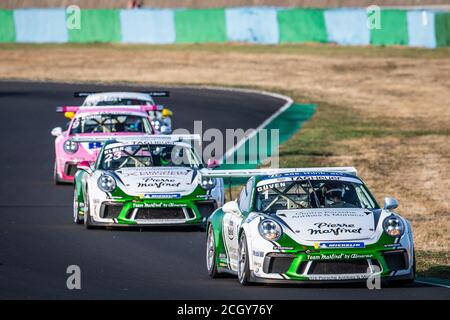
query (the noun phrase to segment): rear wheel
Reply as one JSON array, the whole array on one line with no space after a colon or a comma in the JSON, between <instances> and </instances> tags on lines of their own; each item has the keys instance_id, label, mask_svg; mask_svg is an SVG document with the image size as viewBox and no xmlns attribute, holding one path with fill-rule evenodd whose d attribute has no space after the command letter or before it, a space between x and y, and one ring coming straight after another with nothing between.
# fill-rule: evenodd
<instances>
[{"instance_id":1,"label":"rear wheel","mask_svg":"<svg viewBox=\"0 0 450 320\"><path fill-rule=\"evenodd\" d=\"M249 285L250 273L249 264L249 260L247 242L246 238L245 233L242 233L239 240L239 251L238 272L238 276L239 282L243 285Z\"/></svg>"},{"instance_id":2,"label":"rear wheel","mask_svg":"<svg viewBox=\"0 0 450 320\"><path fill-rule=\"evenodd\" d=\"M83 224L84 218L80 216L79 211L80 213L80 209L79 205L77 192L76 188L74 188L73 205L73 219L74 223L79 224Z\"/></svg>"},{"instance_id":3,"label":"rear wheel","mask_svg":"<svg viewBox=\"0 0 450 320\"><path fill-rule=\"evenodd\" d=\"M217 270L217 254L215 240L214 235L214 231L212 225L209 225L207 235L206 256L206 261L208 273L211 278L216 278L220 275L219 274Z\"/></svg>"}]
</instances>

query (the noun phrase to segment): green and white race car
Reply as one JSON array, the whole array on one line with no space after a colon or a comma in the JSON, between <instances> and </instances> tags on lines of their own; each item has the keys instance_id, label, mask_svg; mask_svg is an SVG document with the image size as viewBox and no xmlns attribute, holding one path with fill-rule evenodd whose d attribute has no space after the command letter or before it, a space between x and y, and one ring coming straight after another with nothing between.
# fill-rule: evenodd
<instances>
[{"instance_id":1,"label":"green and white race car","mask_svg":"<svg viewBox=\"0 0 450 320\"><path fill-rule=\"evenodd\" d=\"M99 226L162 226L197 225L204 226L207 218L224 201L223 179L203 177L201 173L209 171L218 164L214 161L209 161L209 166L205 166L189 141L193 136L169 135L168 136L114 137L113 140L105 141L95 164L81 163L75 176L75 185L73 201L73 211L74 223L83 224L88 228Z\"/></svg>"},{"instance_id":2,"label":"green and white race car","mask_svg":"<svg viewBox=\"0 0 450 320\"><path fill-rule=\"evenodd\" d=\"M230 177L249 177L237 200L228 202L209 217L207 227L206 263L209 275L214 278L223 273L235 274L243 285L253 282L278 283L365 281L369 278L374 279L413 281L415 277L415 262L413 236L410 223L393 211L399 205L395 199L385 198L384 209L380 207L368 189L356 174L356 168L333 168L265 169L228 171L218 170L206 174L209 178Z\"/></svg>"}]
</instances>

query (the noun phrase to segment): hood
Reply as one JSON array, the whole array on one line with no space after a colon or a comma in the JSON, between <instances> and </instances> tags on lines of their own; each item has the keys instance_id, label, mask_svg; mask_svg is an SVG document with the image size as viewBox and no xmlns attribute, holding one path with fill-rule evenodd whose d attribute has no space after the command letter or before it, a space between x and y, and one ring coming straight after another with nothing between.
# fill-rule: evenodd
<instances>
[{"instance_id":1,"label":"hood","mask_svg":"<svg viewBox=\"0 0 450 320\"><path fill-rule=\"evenodd\" d=\"M192 193L197 186L195 182L196 175L196 171L189 168L171 167L165 167L163 168L126 168L115 171L121 187L125 193L135 196L140 196L146 198L162 197L175 198Z\"/></svg>"},{"instance_id":2,"label":"hood","mask_svg":"<svg viewBox=\"0 0 450 320\"><path fill-rule=\"evenodd\" d=\"M353 208L324 208L321 209L285 210L278 210L276 215L287 224L294 233L296 238L305 241L340 241L369 239L375 234L375 223L374 214L369 209Z\"/></svg>"}]
</instances>

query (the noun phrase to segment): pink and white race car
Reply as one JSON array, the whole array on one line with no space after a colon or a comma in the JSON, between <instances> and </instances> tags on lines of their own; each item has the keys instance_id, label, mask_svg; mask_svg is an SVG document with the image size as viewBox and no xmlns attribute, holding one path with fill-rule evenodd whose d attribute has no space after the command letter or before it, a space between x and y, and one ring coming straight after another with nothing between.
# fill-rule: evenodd
<instances>
[{"instance_id":1,"label":"pink and white race car","mask_svg":"<svg viewBox=\"0 0 450 320\"><path fill-rule=\"evenodd\" d=\"M87 161L91 163L95 162L99 151L102 145L101 141L102 137L122 136L139 136L156 133L151 123L151 119L147 109L154 106L118 106L74 107L70 106L66 107L58 107L56 112L64 112L71 120L66 131L59 127L54 128L51 133L55 138L55 151L54 180L56 184L67 183L73 183L78 164ZM77 142L72 140L75 138L82 138L87 140L92 137L92 142ZM66 113L70 113L69 117Z\"/></svg>"},{"instance_id":2,"label":"pink and white race car","mask_svg":"<svg viewBox=\"0 0 450 320\"><path fill-rule=\"evenodd\" d=\"M171 110L162 105L156 104L153 98L162 98L171 96L169 91L149 91L147 92L75 92L73 97L80 98L86 98L80 107L105 106L129 106L144 105L148 107L147 111L151 119L153 127L158 133L169 134L172 132L172 118L173 114Z\"/></svg>"}]
</instances>

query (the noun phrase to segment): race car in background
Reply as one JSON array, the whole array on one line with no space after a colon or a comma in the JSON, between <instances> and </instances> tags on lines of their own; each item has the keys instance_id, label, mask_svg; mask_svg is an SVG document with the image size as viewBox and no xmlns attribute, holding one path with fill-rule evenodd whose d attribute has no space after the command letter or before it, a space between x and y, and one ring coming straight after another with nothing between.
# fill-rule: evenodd
<instances>
[{"instance_id":1,"label":"race car in background","mask_svg":"<svg viewBox=\"0 0 450 320\"><path fill-rule=\"evenodd\" d=\"M154 91L152 92L100 92L96 93L92 92L75 92L74 97L80 98L84 97L86 98L81 106L83 107L104 106L138 106L143 105L147 106L147 111L151 119L153 127L158 133L169 134L172 132L172 118L173 114L172 111L162 105L157 105L153 98L156 97L169 97L170 93L167 91ZM69 117L73 115L69 113L66 115Z\"/></svg>"},{"instance_id":2,"label":"race car in background","mask_svg":"<svg viewBox=\"0 0 450 320\"><path fill-rule=\"evenodd\" d=\"M73 212L74 222L79 224L84 223L87 228L106 226L112 227L129 226L178 226L183 225L204 227L208 217L217 207L223 204L224 196L224 188L222 179L204 178L202 172L210 172L218 163L214 160L208 161L208 165L203 164L190 140L198 141L201 137L193 135L160 135L147 137L108 137L101 150L94 166L84 163L80 165L75 177ZM79 138L78 142L89 141L89 139Z\"/></svg>"},{"instance_id":3,"label":"race car in background","mask_svg":"<svg viewBox=\"0 0 450 320\"><path fill-rule=\"evenodd\" d=\"M245 285L252 282L281 283L363 281L378 276L382 279L412 282L415 277L415 259L413 237L410 223L393 211L398 205L396 199L386 198L382 209L356 173L356 168L309 168L266 170L220 170L204 173L205 177L215 178L224 177L249 177L237 200L226 203L211 215L207 224L207 238L206 261L208 273L213 279L223 273L237 274L240 284Z\"/></svg>"},{"instance_id":4,"label":"race car in background","mask_svg":"<svg viewBox=\"0 0 450 320\"><path fill-rule=\"evenodd\" d=\"M101 142L91 142L79 143L73 140L76 137L95 137L110 136L131 135L154 134L155 132L145 106L120 106L108 107L103 106L101 107L62 107L60 112L70 112L74 114L68 126L68 129L64 131L60 126L55 128L50 132L55 137L55 148L54 181L56 184L65 183L72 183L79 163L84 161L91 162L95 162L98 152L101 147Z\"/></svg>"}]
</instances>

